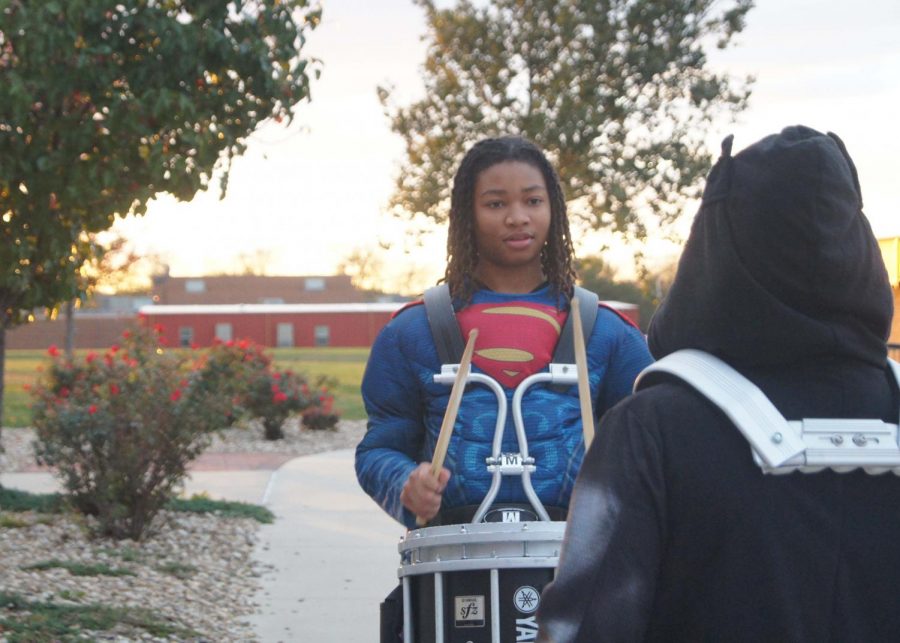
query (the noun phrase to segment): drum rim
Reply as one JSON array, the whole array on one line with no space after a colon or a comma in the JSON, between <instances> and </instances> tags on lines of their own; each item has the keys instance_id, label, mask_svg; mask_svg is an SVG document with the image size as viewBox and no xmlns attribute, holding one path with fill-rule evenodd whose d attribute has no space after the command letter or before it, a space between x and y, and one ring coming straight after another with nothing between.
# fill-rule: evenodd
<instances>
[{"instance_id":1,"label":"drum rim","mask_svg":"<svg viewBox=\"0 0 900 643\"><path fill-rule=\"evenodd\" d=\"M419 529L409 532L398 545L398 550L401 554L415 549L467 544L491 543L507 541L520 542L562 542L566 523L561 521L535 521L518 523L472 523L460 525L444 525Z\"/></svg>"},{"instance_id":2,"label":"drum rim","mask_svg":"<svg viewBox=\"0 0 900 643\"><path fill-rule=\"evenodd\" d=\"M432 575L438 573L449 573L467 571L483 571L511 569L556 569L558 562L558 556L524 556L520 557L484 558L457 559L442 561L413 562L402 564L398 569L398 577L425 575Z\"/></svg>"}]
</instances>

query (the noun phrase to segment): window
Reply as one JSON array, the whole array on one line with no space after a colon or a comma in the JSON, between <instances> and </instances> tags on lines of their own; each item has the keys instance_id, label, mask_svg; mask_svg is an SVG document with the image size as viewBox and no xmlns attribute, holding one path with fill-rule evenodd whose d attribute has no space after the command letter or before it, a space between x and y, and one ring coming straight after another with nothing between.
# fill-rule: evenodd
<instances>
[{"instance_id":1,"label":"window","mask_svg":"<svg viewBox=\"0 0 900 643\"><path fill-rule=\"evenodd\" d=\"M328 346L330 343L330 330L328 325L319 325L314 327L314 342L315 346Z\"/></svg>"},{"instance_id":2,"label":"window","mask_svg":"<svg viewBox=\"0 0 900 643\"><path fill-rule=\"evenodd\" d=\"M201 279L190 279L185 282L185 291L188 293L201 293L205 292L205 282Z\"/></svg>"},{"instance_id":3,"label":"window","mask_svg":"<svg viewBox=\"0 0 900 643\"><path fill-rule=\"evenodd\" d=\"M276 327L276 343L277 347L294 347L294 327L292 323L278 323Z\"/></svg>"},{"instance_id":4,"label":"window","mask_svg":"<svg viewBox=\"0 0 900 643\"><path fill-rule=\"evenodd\" d=\"M179 334L179 345L183 347L190 347L193 342L194 336L194 332L192 327L183 326L185 327L179 327L178 336Z\"/></svg>"},{"instance_id":5,"label":"window","mask_svg":"<svg viewBox=\"0 0 900 643\"><path fill-rule=\"evenodd\" d=\"M306 291L325 291L325 282L323 278L314 277L310 277L305 279L305 284L304 286Z\"/></svg>"},{"instance_id":6,"label":"window","mask_svg":"<svg viewBox=\"0 0 900 643\"><path fill-rule=\"evenodd\" d=\"M231 341L233 338L233 329L231 323L215 323L215 338L223 342Z\"/></svg>"}]
</instances>

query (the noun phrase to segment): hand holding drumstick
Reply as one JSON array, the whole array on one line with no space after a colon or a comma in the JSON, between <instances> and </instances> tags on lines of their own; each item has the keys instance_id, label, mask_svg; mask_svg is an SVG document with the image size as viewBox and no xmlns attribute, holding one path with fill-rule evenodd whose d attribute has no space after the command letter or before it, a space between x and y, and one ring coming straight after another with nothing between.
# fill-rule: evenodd
<instances>
[{"instance_id":1,"label":"hand holding drumstick","mask_svg":"<svg viewBox=\"0 0 900 643\"><path fill-rule=\"evenodd\" d=\"M403 505L417 516L417 525L422 526L439 513L442 500L442 494L450 477L450 471L442 466L437 477L431 473L432 464L428 462L422 462L410 474L403 486L400 498Z\"/></svg>"},{"instance_id":2,"label":"hand holding drumstick","mask_svg":"<svg viewBox=\"0 0 900 643\"><path fill-rule=\"evenodd\" d=\"M441 495L450 477L450 471L443 467L443 463L455 423L470 367L478 330L472 328L451 390L450 396L431 463L421 463L410 475L401 492L401 501L405 507L417 515L417 525L423 526L438 513L441 503Z\"/></svg>"}]
</instances>

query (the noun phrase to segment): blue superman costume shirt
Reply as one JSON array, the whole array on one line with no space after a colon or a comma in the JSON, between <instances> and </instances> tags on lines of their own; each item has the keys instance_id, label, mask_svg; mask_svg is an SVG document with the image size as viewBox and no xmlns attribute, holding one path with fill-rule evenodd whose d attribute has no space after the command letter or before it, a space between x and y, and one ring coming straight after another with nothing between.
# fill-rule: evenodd
<instances>
[{"instance_id":1,"label":"blue superman costume shirt","mask_svg":"<svg viewBox=\"0 0 900 643\"><path fill-rule=\"evenodd\" d=\"M441 366L422 304L405 308L382 329L373 346L362 383L362 395L368 415L368 431L356 449L356 473L362 488L394 518L413 529L416 517L403 507L399 497L404 483L419 462L430 461L449 399L450 387L433 381ZM546 371L568 311L557 311L556 299L548 285L527 294L505 294L481 289L457 316L465 338L472 327L480 330L471 369L491 376L501 384L506 394L508 409L502 451L519 452L512 417L512 398L515 386L532 373ZM546 506L568 507L571 491L584 454L579 398L576 384L558 392L541 383L528 388L521 403L530 456L535 459L536 471L530 476L535 492ZM452 473L442 500L442 509L481 504L492 481L484 460L490 456L497 415L497 399L484 385L472 384L466 387L444 464ZM652 361L642 333L612 310L601 306L586 346L592 401L597 418L630 392L635 376ZM505 476L495 502L528 502L518 476Z\"/></svg>"}]
</instances>

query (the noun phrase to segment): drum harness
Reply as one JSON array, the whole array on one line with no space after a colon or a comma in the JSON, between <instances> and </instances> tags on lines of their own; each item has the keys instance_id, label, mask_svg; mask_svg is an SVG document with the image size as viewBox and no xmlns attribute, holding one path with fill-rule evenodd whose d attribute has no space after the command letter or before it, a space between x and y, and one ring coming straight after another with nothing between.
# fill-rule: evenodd
<instances>
[{"instance_id":1,"label":"drum harness","mask_svg":"<svg viewBox=\"0 0 900 643\"><path fill-rule=\"evenodd\" d=\"M521 407L521 402L525 392L532 385L543 382L547 383L555 390L560 391L577 383L572 316L569 314L562 329L547 372L537 373L526 378L515 389L512 402L513 419L520 453L501 453L503 433L507 414L505 393L497 381L484 374L470 373L466 381L483 384L493 391L498 401L498 411L491 456L487 460L487 470L493 474L491 485L471 523L481 522L498 494L503 475L517 475L521 477L524 493L542 521L551 521L550 517L531 486L530 475L535 469L534 459L529 456ZM425 290L424 297L426 315L442 366L440 373L433 376L436 383L452 385L458 368L465 344L458 324L447 284L441 284ZM578 298L583 332L587 341L596 320L599 299L597 294L575 285L573 296Z\"/></svg>"},{"instance_id":2,"label":"drum harness","mask_svg":"<svg viewBox=\"0 0 900 643\"><path fill-rule=\"evenodd\" d=\"M898 440L898 425L875 419L830 419L812 418L795 421L787 421L760 389L728 364L714 356L699 350L686 349L672 353L644 369L635 382L635 391L648 386L644 378L653 373L665 373L675 376L689 385L719 408L733 423L750 445L754 460L764 473L779 475L793 472L816 473L827 468L840 473L862 468L866 473L876 475L890 471L900 476L900 444ZM900 388L900 364L888 358L888 364Z\"/></svg>"}]
</instances>

